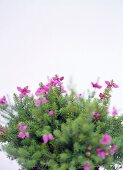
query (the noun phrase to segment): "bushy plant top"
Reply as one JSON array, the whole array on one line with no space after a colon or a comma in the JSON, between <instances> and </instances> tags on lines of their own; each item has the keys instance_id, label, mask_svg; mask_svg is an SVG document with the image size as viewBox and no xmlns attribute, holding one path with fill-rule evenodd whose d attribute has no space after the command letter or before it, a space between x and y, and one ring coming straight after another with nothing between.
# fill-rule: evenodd
<instances>
[{"instance_id":1,"label":"bushy plant top","mask_svg":"<svg viewBox=\"0 0 123 170\"><path fill-rule=\"evenodd\" d=\"M17 87L19 94L14 94L14 104L9 105L5 96L0 99L0 104L1 116L8 120L5 127L0 126L0 141L4 144L3 149L8 153L8 157L12 159L16 159L21 166L23 170L89 170L97 169L102 166L109 170L115 169L115 164L121 165L123 161L123 129L122 125L123 119L122 115L118 115L118 110L114 107L112 108L112 112L109 112L109 107L112 89L117 88L119 86L112 81L105 81L105 86L102 92L102 87L97 81L96 83L92 82L91 85L94 90L93 92L88 94L88 98L81 94L76 94L73 89L69 94L64 88L63 83L64 77L60 77L56 76L51 78L47 84L40 83L39 86L34 95L29 93L31 92L28 86L23 88ZM95 90L95 89L97 89L97 96Z\"/></svg>"}]
</instances>

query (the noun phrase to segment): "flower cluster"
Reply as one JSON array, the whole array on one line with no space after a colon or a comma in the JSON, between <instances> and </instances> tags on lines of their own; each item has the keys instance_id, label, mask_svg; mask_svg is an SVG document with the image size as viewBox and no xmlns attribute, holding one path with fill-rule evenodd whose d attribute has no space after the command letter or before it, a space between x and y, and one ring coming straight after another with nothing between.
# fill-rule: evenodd
<instances>
[{"instance_id":1,"label":"flower cluster","mask_svg":"<svg viewBox=\"0 0 123 170\"><path fill-rule=\"evenodd\" d=\"M40 98L36 100L35 105L36 106L38 106L42 103L47 103L47 101L46 97L42 97L44 96L40 97Z\"/></svg>"},{"instance_id":2,"label":"flower cluster","mask_svg":"<svg viewBox=\"0 0 123 170\"><path fill-rule=\"evenodd\" d=\"M43 137L43 143L46 143L44 144L48 143L49 138L50 140L54 140L54 137L52 133L51 133L47 135L43 135L42 139Z\"/></svg>"},{"instance_id":3,"label":"flower cluster","mask_svg":"<svg viewBox=\"0 0 123 170\"><path fill-rule=\"evenodd\" d=\"M104 99L108 99L112 96L110 94L111 88L118 88L119 86L112 81L111 82L107 81L105 81L105 82L107 86L104 92L105 93L100 93L99 96L101 100Z\"/></svg>"},{"instance_id":4,"label":"flower cluster","mask_svg":"<svg viewBox=\"0 0 123 170\"><path fill-rule=\"evenodd\" d=\"M107 88L113 88L111 87L115 88L119 88L119 86L112 81L111 82L107 81L104 82L107 84Z\"/></svg>"},{"instance_id":5,"label":"flower cluster","mask_svg":"<svg viewBox=\"0 0 123 170\"><path fill-rule=\"evenodd\" d=\"M36 96L40 96L42 93L43 95L48 93L51 86L52 87L62 87L62 91L63 90L62 83L62 79L63 81L64 77L60 77L60 79L57 75L51 79L50 82L45 85L42 84L44 83L40 83L39 85L40 87L36 90L35 94Z\"/></svg>"},{"instance_id":6,"label":"flower cluster","mask_svg":"<svg viewBox=\"0 0 123 170\"><path fill-rule=\"evenodd\" d=\"M38 106L40 106L41 103L46 103L47 101L46 96L48 93L51 87L61 87L61 91L62 93L66 93L66 91L65 91L63 86L62 85L62 80L65 78L63 76L59 78L57 75L56 76L51 78L50 82L45 85L42 84L44 83L40 83L39 85L40 87L36 90L35 94L38 98L39 97L36 101L35 105Z\"/></svg>"},{"instance_id":7,"label":"flower cluster","mask_svg":"<svg viewBox=\"0 0 123 170\"><path fill-rule=\"evenodd\" d=\"M20 124L18 125L20 132L18 134L18 138L24 139L25 138L29 138L30 135L29 132L26 132L27 128L27 126L25 125Z\"/></svg>"},{"instance_id":8,"label":"flower cluster","mask_svg":"<svg viewBox=\"0 0 123 170\"><path fill-rule=\"evenodd\" d=\"M62 168L62 164L67 161L67 156L66 156L70 148L70 154L73 154L71 147L74 147L76 153L79 149L79 159L77 154L77 160L81 161L74 165L74 161L68 162L72 166L76 168L77 164L84 170L89 170L95 165L101 165L98 161L102 160L102 164L103 166L104 159L108 158L108 156L112 156L112 161L115 153L118 148L119 151L119 143L117 142L114 144L112 140L116 141L115 136L111 136L108 134L113 134L112 131L107 131L108 126L104 128L104 124L106 126L108 122L113 120L115 122L116 117L114 116L118 115L118 111L114 106L112 109L112 116L107 116L108 110L107 103L109 102L111 89L120 87L112 81L105 81L106 87L102 93L99 93L97 98L92 94L92 101L89 97L89 100L85 100L82 94L71 93L70 95L63 95L66 91L63 86L63 82L64 76L60 77L56 76L52 77L46 85L40 83L38 88L35 93L35 97L31 98L30 91L27 85L25 88L17 87L17 89L19 92L19 97L17 94L17 100L14 106L17 116L13 116L12 119L16 118L16 120L12 122L22 122L15 126L10 126L11 130L10 132L16 127L17 134L14 134L16 139L23 145L29 145L29 141L34 141L30 144L31 146L33 142L37 145L41 145L41 147L36 147L42 149L41 158L43 157L46 149L46 154L49 155L53 153L54 155L53 159L58 163L59 167ZM97 82L91 82L92 87L96 89L100 89L104 87ZM4 95L0 100L0 107L7 104L6 98ZM48 168L50 169L51 165L49 163ZM100 140L100 134L102 134L102 138ZM94 141L90 138L94 136ZM27 140L22 140L26 138L30 138ZM30 168L35 169L35 166ZM85 145L84 148L80 146ZM36 163L39 162L39 157L38 160ZM96 158L94 160L90 158ZM40 167L42 167L40 162ZM16 147L19 148L19 145ZM55 156L56 153L57 159ZM72 155L76 156L75 154ZM90 134L93 133L93 135Z\"/></svg>"},{"instance_id":9,"label":"flower cluster","mask_svg":"<svg viewBox=\"0 0 123 170\"><path fill-rule=\"evenodd\" d=\"M111 82L109 81L105 81L105 82L107 86L104 92L105 93L99 93L99 96L101 100L106 99L107 99L107 100L111 97L109 93L111 90L111 88L118 88L119 86L112 81ZM92 86L93 87L99 89L100 89L102 88L103 87L96 82L96 83L91 82Z\"/></svg>"},{"instance_id":10,"label":"flower cluster","mask_svg":"<svg viewBox=\"0 0 123 170\"><path fill-rule=\"evenodd\" d=\"M105 81L105 82L107 86L107 88L113 88L111 87L115 88L118 88L119 86L115 83L113 81L109 82L110 81ZM100 85L96 82L97 83L92 82L91 83L94 88L101 89L103 87Z\"/></svg>"},{"instance_id":11,"label":"flower cluster","mask_svg":"<svg viewBox=\"0 0 123 170\"><path fill-rule=\"evenodd\" d=\"M108 157L109 153L112 157L117 149L117 146L115 145L110 146L112 138L110 135L106 134L105 133L100 141L101 144L105 144L106 146L106 147L102 149L103 148L98 148L96 149L97 155L103 159L105 159L107 155Z\"/></svg>"}]
</instances>

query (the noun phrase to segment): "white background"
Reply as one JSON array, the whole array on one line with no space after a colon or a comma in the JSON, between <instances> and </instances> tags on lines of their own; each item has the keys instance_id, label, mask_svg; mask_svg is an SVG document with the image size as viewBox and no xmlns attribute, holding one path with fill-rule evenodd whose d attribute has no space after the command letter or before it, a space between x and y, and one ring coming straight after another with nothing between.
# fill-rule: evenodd
<instances>
[{"instance_id":1,"label":"white background","mask_svg":"<svg viewBox=\"0 0 123 170\"><path fill-rule=\"evenodd\" d=\"M57 74L65 76L65 86L67 87L71 78L73 79L73 85L80 93L91 88L90 81L96 81L99 76L100 78L100 84L104 85L104 81L114 79L115 81L120 87L119 89L115 89L113 94L112 105L115 105L122 113L123 107L123 29L123 0L53 0L0 0L0 97L7 94L12 97L12 93L17 92L16 86L24 86L29 85L30 89L34 92L38 86L39 81L46 82L48 76L52 76L57 73ZM17 164L5 158L4 154L0 152L0 170L18 170Z\"/></svg>"}]
</instances>

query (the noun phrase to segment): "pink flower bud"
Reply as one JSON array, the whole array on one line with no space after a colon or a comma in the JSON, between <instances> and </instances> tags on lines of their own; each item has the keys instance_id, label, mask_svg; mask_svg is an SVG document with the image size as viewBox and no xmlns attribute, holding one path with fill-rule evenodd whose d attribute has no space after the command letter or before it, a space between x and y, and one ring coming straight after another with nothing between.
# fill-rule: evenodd
<instances>
[{"instance_id":1,"label":"pink flower bud","mask_svg":"<svg viewBox=\"0 0 123 170\"><path fill-rule=\"evenodd\" d=\"M90 170L89 163L87 161L84 165L84 170Z\"/></svg>"},{"instance_id":2,"label":"pink flower bud","mask_svg":"<svg viewBox=\"0 0 123 170\"><path fill-rule=\"evenodd\" d=\"M60 77L60 81L61 81L65 78L63 77L64 76Z\"/></svg>"},{"instance_id":3,"label":"pink flower bud","mask_svg":"<svg viewBox=\"0 0 123 170\"><path fill-rule=\"evenodd\" d=\"M50 133L48 136L50 140L54 140L54 138L53 134Z\"/></svg>"},{"instance_id":4,"label":"pink flower bud","mask_svg":"<svg viewBox=\"0 0 123 170\"><path fill-rule=\"evenodd\" d=\"M46 97L44 97L41 99L42 103L47 103L47 101Z\"/></svg>"},{"instance_id":5,"label":"pink flower bud","mask_svg":"<svg viewBox=\"0 0 123 170\"><path fill-rule=\"evenodd\" d=\"M25 138L25 134L23 132L19 132L18 137L19 138L24 139Z\"/></svg>"},{"instance_id":6,"label":"pink flower bud","mask_svg":"<svg viewBox=\"0 0 123 170\"><path fill-rule=\"evenodd\" d=\"M4 95L1 99L0 97L0 105L3 105L7 103L6 98Z\"/></svg>"},{"instance_id":7,"label":"pink flower bud","mask_svg":"<svg viewBox=\"0 0 123 170\"><path fill-rule=\"evenodd\" d=\"M54 113L52 110L48 112L48 113L51 117Z\"/></svg>"},{"instance_id":8,"label":"pink flower bud","mask_svg":"<svg viewBox=\"0 0 123 170\"><path fill-rule=\"evenodd\" d=\"M48 135L43 135L43 143L45 143L45 145L48 141Z\"/></svg>"},{"instance_id":9,"label":"pink flower bud","mask_svg":"<svg viewBox=\"0 0 123 170\"><path fill-rule=\"evenodd\" d=\"M20 125L19 128L20 131L25 131L27 128L27 126L25 125Z\"/></svg>"},{"instance_id":10,"label":"pink flower bud","mask_svg":"<svg viewBox=\"0 0 123 170\"><path fill-rule=\"evenodd\" d=\"M29 132L26 132L25 135L25 137L29 138L30 136Z\"/></svg>"},{"instance_id":11,"label":"pink flower bud","mask_svg":"<svg viewBox=\"0 0 123 170\"><path fill-rule=\"evenodd\" d=\"M35 103L35 106L39 106L41 102L40 98L39 100L38 98Z\"/></svg>"}]
</instances>

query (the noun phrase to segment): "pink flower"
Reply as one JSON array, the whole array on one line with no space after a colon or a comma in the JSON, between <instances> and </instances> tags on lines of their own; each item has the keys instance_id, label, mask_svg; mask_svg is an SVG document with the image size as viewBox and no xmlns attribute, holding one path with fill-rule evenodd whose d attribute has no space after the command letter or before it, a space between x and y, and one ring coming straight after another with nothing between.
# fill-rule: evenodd
<instances>
[{"instance_id":1,"label":"pink flower","mask_svg":"<svg viewBox=\"0 0 123 170\"><path fill-rule=\"evenodd\" d=\"M53 82L54 81L58 81L58 77L56 76L54 77L52 77Z\"/></svg>"},{"instance_id":2,"label":"pink flower","mask_svg":"<svg viewBox=\"0 0 123 170\"><path fill-rule=\"evenodd\" d=\"M62 84L59 80L57 83L58 86L61 86Z\"/></svg>"},{"instance_id":3,"label":"pink flower","mask_svg":"<svg viewBox=\"0 0 123 170\"><path fill-rule=\"evenodd\" d=\"M63 76L59 78L60 80L61 81L65 78Z\"/></svg>"},{"instance_id":4,"label":"pink flower","mask_svg":"<svg viewBox=\"0 0 123 170\"><path fill-rule=\"evenodd\" d=\"M40 96L41 92L42 94L42 89L40 88L39 87L35 93L36 96Z\"/></svg>"},{"instance_id":5,"label":"pink flower","mask_svg":"<svg viewBox=\"0 0 123 170\"><path fill-rule=\"evenodd\" d=\"M107 81L104 82L107 84L107 88L112 88L110 87L118 88L119 86L117 84Z\"/></svg>"},{"instance_id":6,"label":"pink flower","mask_svg":"<svg viewBox=\"0 0 123 170\"><path fill-rule=\"evenodd\" d=\"M68 92L64 89L64 88L63 86L61 92L64 93Z\"/></svg>"},{"instance_id":7,"label":"pink flower","mask_svg":"<svg viewBox=\"0 0 123 170\"><path fill-rule=\"evenodd\" d=\"M99 89L103 87L97 83L95 83L91 82L91 83L94 88L98 88Z\"/></svg>"},{"instance_id":8,"label":"pink flower","mask_svg":"<svg viewBox=\"0 0 123 170\"><path fill-rule=\"evenodd\" d=\"M84 170L90 170L89 163L87 161L84 165Z\"/></svg>"},{"instance_id":9,"label":"pink flower","mask_svg":"<svg viewBox=\"0 0 123 170\"><path fill-rule=\"evenodd\" d=\"M39 87L35 93L36 96L40 96L42 94L47 94L49 90L50 86L49 82L48 84L44 86L43 84L40 88Z\"/></svg>"},{"instance_id":10,"label":"pink flower","mask_svg":"<svg viewBox=\"0 0 123 170\"><path fill-rule=\"evenodd\" d=\"M20 96L23 97L27 95L29 92L30 94L30 90L28 90L28 86L27 86L23 88L19 87L17 87L17 89L20 93L21 92Z\"/></svg>"},{"instance_id":11,"label":"pink flower","mask_svg":"<svg viewBox=\"0 0 123 170\"><path fill-rule=\"evenodd\" d=\"M103 159L107 158L106 157L106 155L105 150L104 152L101 148L97 148L96 151L98 156L102 158Z\"/></svg>"},{"instance_id":12,"label":"pink flower","mask_svg":"<svg viewBox=\"0 0 123 170\"><path fill-rule=\"evenodd\" d=\"M54 140L54 138L53 134L50 133L48 136L50 140Z\"/></svg>"},{"instance_id":13,"label":"pink flower","mask_svg":"<svg viewBox=\"0 0 123 170\"><path fill-rule=\"evenodd\" d=\"M47 101L46 97L43 97L41 100L42 103L47 103Z\"/></svg>"},{"instance_id":14,"label":"pink flower","mask_svg":"<svg viewBox=\"0 0 123 170\"><path fill-rule=\"evenodd\" d=\"M110 155L113 156L118 147L116 145L112 145L111 149L110 150Z\"/></svg>"},{"instance_id":15,"label":"pink flower","mask_svg":"<svg viewBox=\"0 0 123 170\"><path fill-rule=\"evenodd\" d=\"M45 93L49 93L48 92L50 88L50 83L47 84L43 87L45 91Z\"/></svg>"},{"instance_id":16,"label":"pink flower","mask_svg":"<svg viewBox=\"0 0 123 170\"><path fill-rule=\"evenodd\" d=\"M114 107L113 106L112 112L112 116L114 116L118 115L118 112L116 108Z\"/></svg>"},{"instance_id":17,"label":"pink flower","mask_svg":"<svg viewBox=\"0 0 123 170\"><path fill-rule=\"evenodd\" d=\"M26 132L25 135L26 138L29 138L30 136L29 132Z\"/></svg>"},{"instance_id":18,"label":"pink flower","mask_svg":"<svg viewBox=\"0 0 123 170\"><path fill-rule=\"evenodd\" d=\"M38 106L42 103L40 102L45 103L47 102L47 101L46 97L42 97L41 99L37 99L35 103L35 106Z\"/></svg>"},{"instance_id":19,"label":"pink flower","mask_svg":"<svg viewBox=\"0 0 123 170\"><path fill-rule=\"evenodd\" d=\"M52 110L48 112L48 113L51 117L54 113Z\"/></svg>"},{"instance_id":20,"label":"pink flower","mask_svg":"<svg viewBox=\"0 0 123 170\"><path fill-rule=\"evenodd\" d=\"M101 144L104 144L109 145L111 143L112 137L110 135L106 134L105 133L100 141Z\"/></svg>"},{"instance_id":21,"label":"pink flower","mask_svg":"<svg viewBox=\"0 0 123 170\"><path fill-rule=\"evenodd\" d=\"M43 143L45 143L45 145L48 141L48 135L43 135Z\"/></svg>"},{"instance_id":22,"label":"pink flower","mask_svg":"<svg viewBox=\"0 0 123 170\"><path fill-rule=\"evenodd\" d=\"M105 99L107 97L102 93L99 94L100 99Z\"/></svg>"},{"instance_id":23,"label":"pink flower","mask_svg":"<svg viewBox=\"0 0 123 170\"><path fill-rule=\"evenodd\" d=\"M41 100L39 99L37 99L35 103L35 106L39 106L41 104Z\"/></svg>"},{"instance_id":24,"label":"pink flower","mask_svg":"<svg viewBox=\"0 0 123 170\"><path fill-rule=\"evenodd\" d=\"M94 118L98 120L99 118L100 120L100 114L95 112L94 111L93 116Z\"/></svg>"},{"instance_id":25,"label":"pink flower","mask_svg":"<svg viewBox=\"0 0 123 170\"><path fill-rule=\"evenodd\" d=\"M107 83L107 88L112 87L112 85L109 81L105 81L106 85Z\"/></svg>"},{"instance_id":26,"label":"pink flower","mask_svg":"<svg viewBox=\"0 0 123 170\"><path fill-rule=\"evenodd\" d=\"M53 134L49 133L51 134L45 135L43 135L43 143L46 143L44 144L48 143L49 138L50 140L54 140L54 138Z\"/></svg>"},{"instance_id":27,"label":"pink flower","mask_svg":"<svg viewBox=\"0 0 123 170\"><path fill-rule=\"evenodd\" d=\"M40 86L35 93L36 96L40 96L42 94L47 94L48 93L51 86L58 87L58 86L62 86L62 80L65 78L63 76L59 78L58 76L54 76L56 77L52 77L49 83L45 85L42 84L44 83L40 83L40 85L38 86ZM67 92L63 89L62 92L63 93Z\"/></svg>"},{"instance_id":28,"label":"pink flower","mask_svg":"<svg viewBox=\"0 0 123 170\"><path fill-rule=\"evenodd\" d=\"M27 128L27 126L25 125L20 125L19 128L20 131L25 131Z\"/></svg>"},{"instance_id":29,"label":"pink flower","mask_svg":"<svg viewBox=\"0 0 123 170\"><path fill-rule=\"evenodd\" d=\"M116 84L114 83L112 84L114 88L118 88L120 87Z\"/></svg>"},{"instance_id":30,"label":"pink flower","mask_svg":"<svg viewBox=\"0 0 123 170\"><path fill-rule=\"evenodd\" d=\"M61 86L62 84L62 82L61 82L64 78L65 77L60 77L60 78L56 75L57 76L53 77L52 78L50 81L50 85L56 87L57 86Z\"/></svg>"},{"instance_id":31,"label":"pink flower","mask_svg":"<svg viewBox=\"0 0 123 170\"><path fill-rule=\"evenodd\" d=\"M18 137L19 138L24 139L25 138L25 134L23 132L19 132Z\"/></svg>"},{"instance_id":32,"label":"pink flower","mask_svg":"<svg viewBox=\"0 0 123 170\"><path fill-rule=\"evenodd\" d=\"M4 95L1 99L0 97L0 105L3 105L7 103L6 98Z\"/></svg>"}]
</instances>

